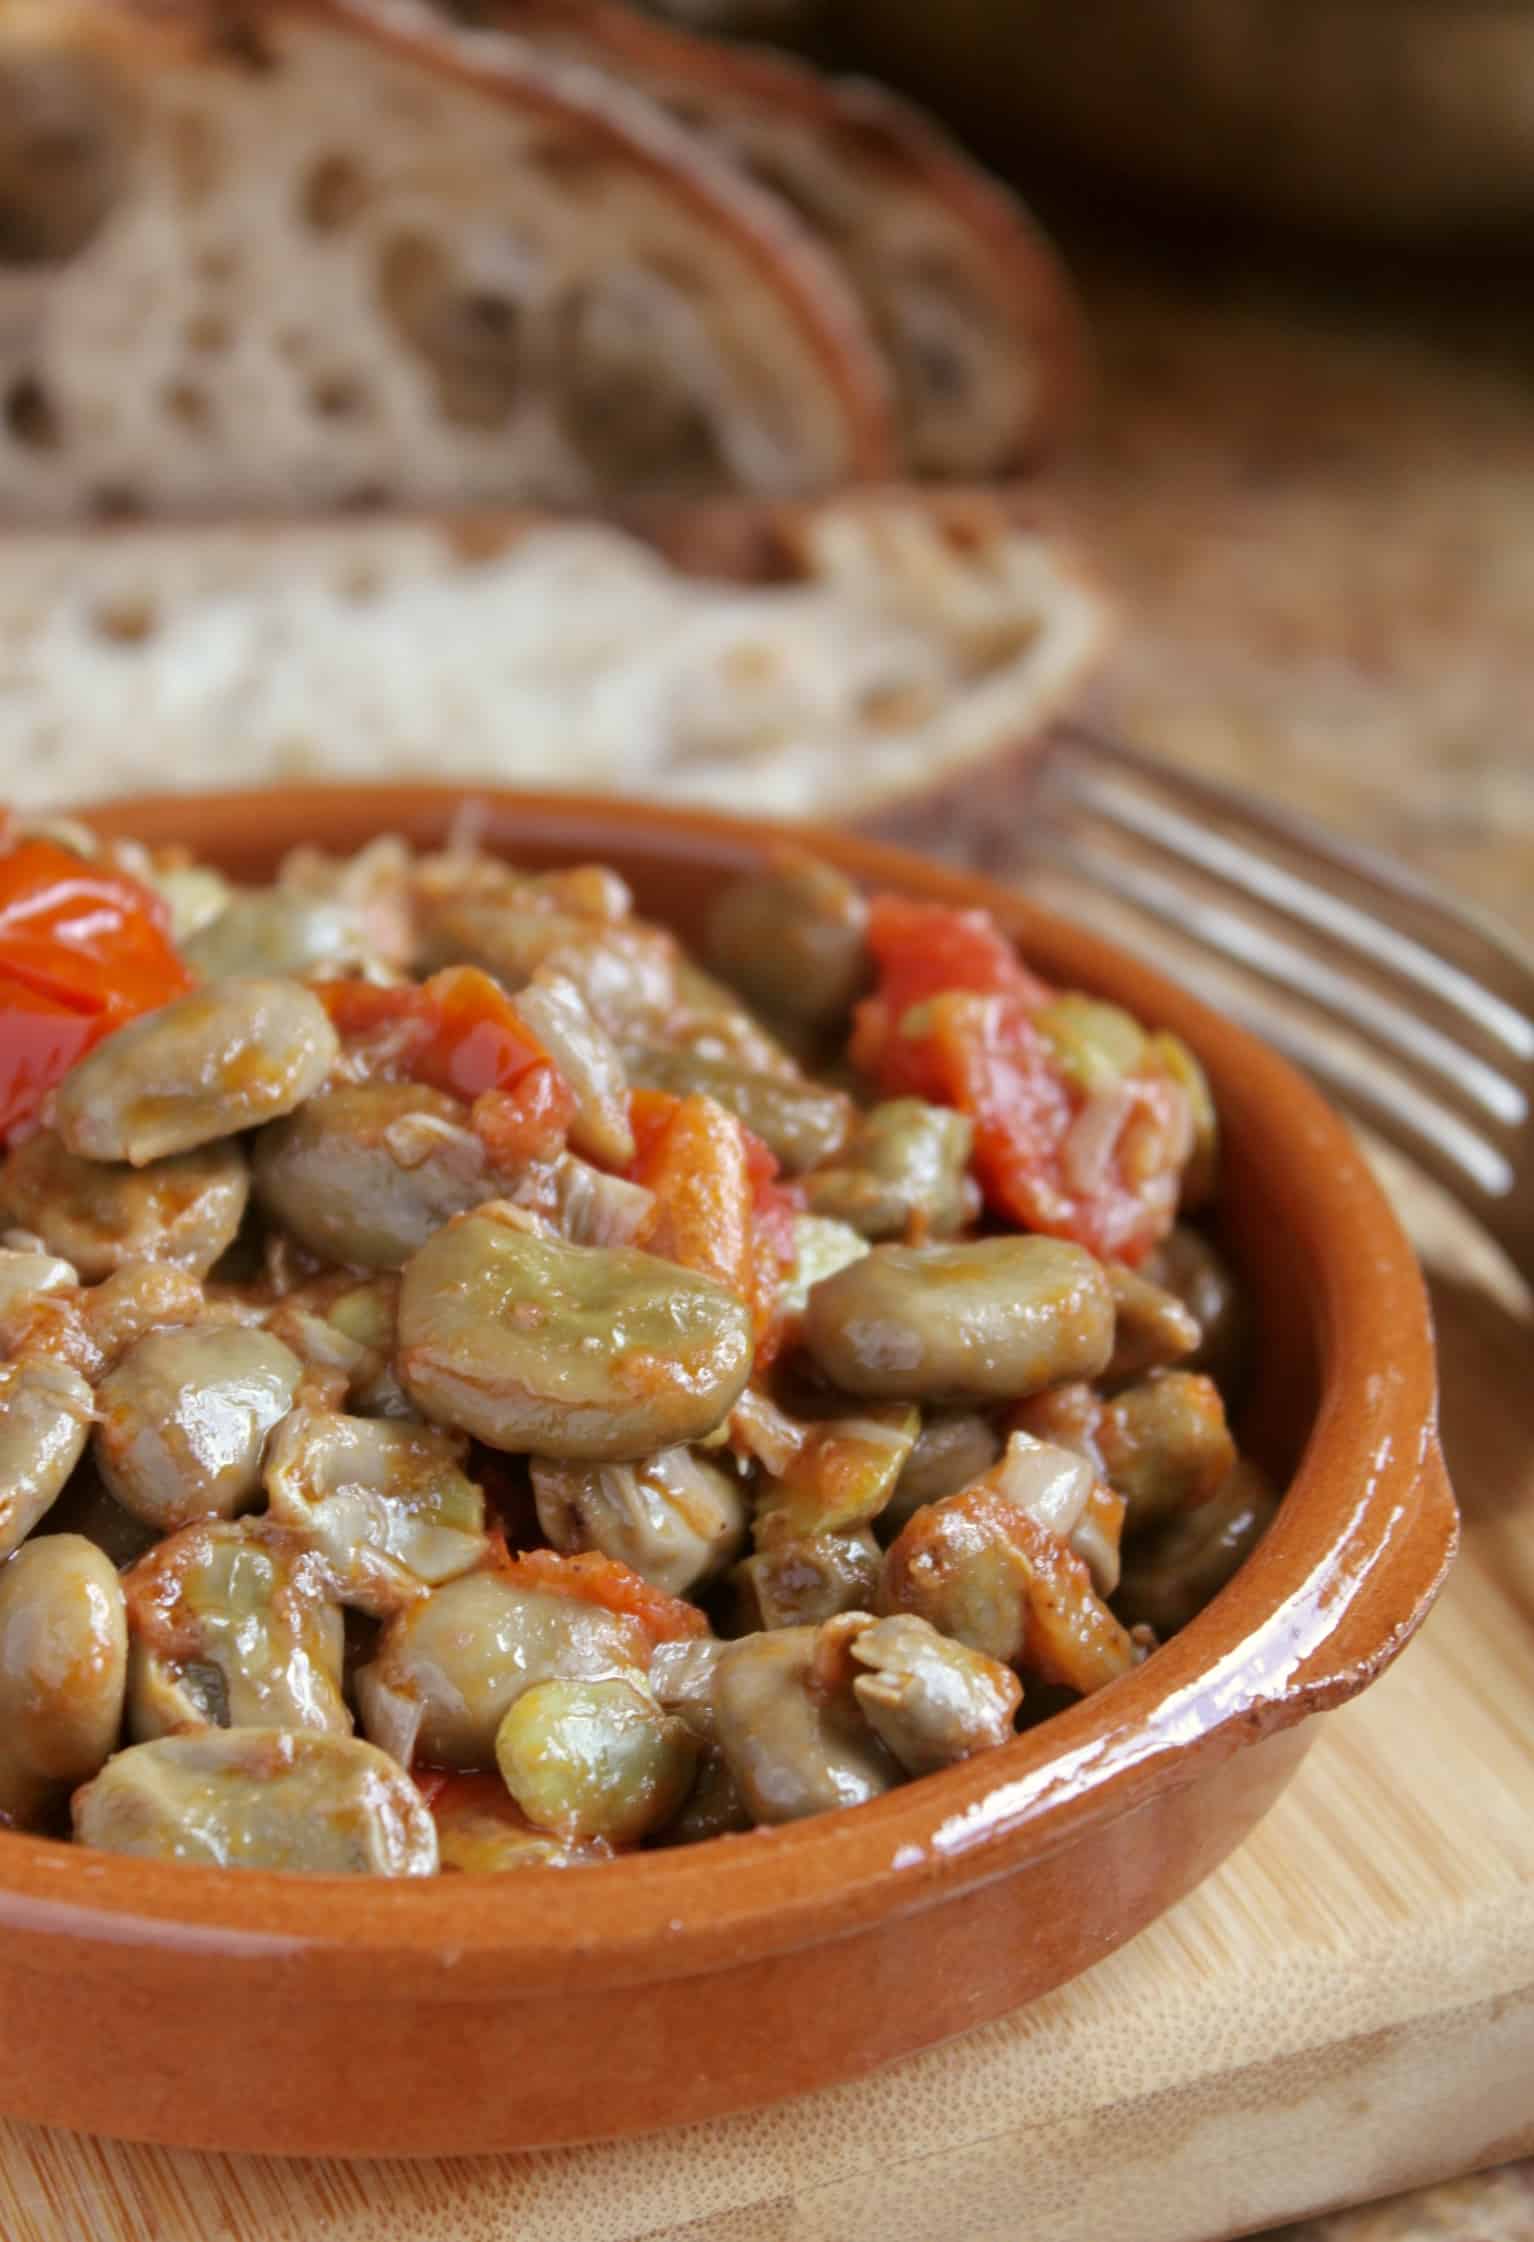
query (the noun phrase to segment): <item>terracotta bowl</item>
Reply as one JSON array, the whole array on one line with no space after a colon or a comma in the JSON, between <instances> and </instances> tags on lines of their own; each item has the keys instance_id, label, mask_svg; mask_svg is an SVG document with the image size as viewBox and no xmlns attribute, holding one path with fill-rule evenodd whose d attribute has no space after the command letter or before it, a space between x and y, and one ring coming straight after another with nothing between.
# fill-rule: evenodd
<instances>
[{"instance_id":1,"label":"terracotta bowl","mask_svg":"<svg viewBox=\"0 0 1534 2242\"><path fill-rule=\"evenodd\" d=\"M1263 1376L1245 1436L1291 1483L1277 1523L1233 1585L1141 1669L1001 1750L853 1810L775 1831L583 1870L394 1884L228 1873L107 1856L21 1836L0 1837L0 2109L19 2117L171 2143L274 2152L399 2155L552 2144L700 2119L839 2080L1001 2014L1086 1969L1188 1891L1247 1833L1295 1770L1316 1713L1352 1697L1379 1674L1422 1622L1449 1565L1457 1524L1435 1430L1434 1360L1428 1312L1413 1255L1343 1125L1283 1062L1134 960L1000 890L854 839L817 833L814 844L862 880L991 910L1048 976L1105 993L1188 1038L1209 1069L1225 1123L1224 1234L1256 1303ZM487 798L487 841L531 864L603 859L630 877L642 908L691 935L720 880L750 864L767 836L758 824L601 802L504 794ZM241 877L260 877L296 841L347 850L384 830L439 841L459 800L450 789L410 787L217 796L113 805L96 823L155 842L182 841Z\"/></svg>"}]
</instances>

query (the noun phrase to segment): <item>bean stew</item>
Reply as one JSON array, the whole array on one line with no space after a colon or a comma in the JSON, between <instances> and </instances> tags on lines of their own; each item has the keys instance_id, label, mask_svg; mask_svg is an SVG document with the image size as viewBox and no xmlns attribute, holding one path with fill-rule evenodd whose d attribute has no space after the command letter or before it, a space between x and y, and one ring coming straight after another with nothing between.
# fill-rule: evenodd
<instances>
[{"instance_id":1,"label":"bean stew","mask_svg":"<svg viewBox=\"0 0 1534 2242\"><path fill-rule=\"evenodd\" d=\"M1238 1286L1200 1221L1218 1186L1218 1121L1192 1052L1110 1004L1041 982L984 914L861 891L830 866L785 851L720 898L701 958L636 914L623 879L599 864L530 874L464 844L421 855L386 837L348 860L295 851L268 888L240 890L178 853L10 822L0 844L0 1824L109 1850L225 1866L399 1876L599 1863L644 1845L698 1843L854 1804L986 1750L1128 1672L1220 1589L1268 1526L1278 1499L1228 1426L1249 1346Z\"/></svg>"}]
</instances>

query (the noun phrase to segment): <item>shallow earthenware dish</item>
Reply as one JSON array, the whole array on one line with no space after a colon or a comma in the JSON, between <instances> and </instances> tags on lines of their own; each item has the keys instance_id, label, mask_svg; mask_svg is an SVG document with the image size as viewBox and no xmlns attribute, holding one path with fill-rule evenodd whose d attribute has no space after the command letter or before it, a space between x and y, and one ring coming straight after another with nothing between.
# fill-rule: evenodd
<instances>
[{"instance_id":1,"label":"shallow earthenware dish","mask_svg":"<svg viewBox=\"0 0 1534 2242\"><path fill-rule=\"evenodd\" d=\"M1421 1624L1451 1559L1456 1517L1438 1446L1429 1310L1411 1251L1343 1125L1283 1062L1137 962L1000 890L858 840L817 832L812 844L864 881L990 909L1049 977L1105 993L1188 1038L1208 1067L1225 1125L1222 1232L1255 1300L1262 1370L1245 1439L1291 1482L1277 1522L1248 1565L1196 1621L1134 1673L1000 1750L858 1808L786 1828L586 1869L394 1884L232 1873L119 1858L16 1835L0 1837L0 2110L18 2117L172 2143L268 2152L391 2155L503 2149L660 2128L829 2084L988 2019L1061 1983L1128 1939L1206 1875L1271 1805L1311 1737L1310 1717L1367 1687ZM486 843L530 864L606 860L632 880L640 908L695 936L707 898L773 837L760 824L605 802L492 793L482 799ZM445 787L281 791L116 804L95 822L158 843L180 841L242 878L261 878L294 842L347 850L384 831L439 842L463 798Z\"/></svg>"}]
</instances>

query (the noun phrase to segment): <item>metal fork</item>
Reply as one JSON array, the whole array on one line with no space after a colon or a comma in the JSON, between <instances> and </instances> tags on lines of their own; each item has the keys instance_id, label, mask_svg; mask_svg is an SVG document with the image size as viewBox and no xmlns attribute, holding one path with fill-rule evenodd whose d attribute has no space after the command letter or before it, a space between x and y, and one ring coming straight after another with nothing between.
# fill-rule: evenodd
<instances>
[{"instance_id":1,"label":"metal fork","mask_svg":"<svg viewBox=\"0 0 1534 2242\"><path fill-rule=\"evenodd\" d=\"M1483 1223L1527 1280L1534 1281L1534 961L1510 933L1449 900L1402 865L1220 783L1189 775L1081 726L1055 731L1027 771L1024 818L1008 820L1009 870L1021 854L1031 892L1153 952L1180 980L1293 1057L1354 1114L1438 1181Z\"/></svg>"}]
</instances>

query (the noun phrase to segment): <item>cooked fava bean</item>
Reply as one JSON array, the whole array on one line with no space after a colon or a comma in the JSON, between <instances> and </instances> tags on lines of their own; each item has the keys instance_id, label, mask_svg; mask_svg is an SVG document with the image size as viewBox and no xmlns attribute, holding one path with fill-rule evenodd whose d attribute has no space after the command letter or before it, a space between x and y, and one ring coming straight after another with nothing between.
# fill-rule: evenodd
<instances>
[{"instance_id":1,"label":"cooked fava bean","mask_svg":"<svg viewBox=\"0 0 1534 2242\"><path fill-rule=\"evenodd\" d=\"M480 1140L466 1124L466 1108L449 1096L419 1085L381 1082L338 1089L309 1099L299 1111L261 1131L252 1157L257 1197L267 1215L321 1260L364 1268L396 1270L453 1215L473 1209L505 1188Z\"/></svg>"},{"instance_id":2,"label":"cooked fava bean","mask_svg":"<svg viewBox=\"0 0 1534 2242\"><path fill-rule=\"evenodd\" d=\"M265 1314L266 1327L314 1374L344 1380L344 1400L358 1415L410 1417L416 1415L393 1371L399 1286L396 1275L383 1274L370 1277L330 1276L296 1288Z\"/></svg>"},{"instance_id":3,"label":"cooked fava bean","mask_svg":"<svg viewBox=\"0 0 1534 2242\"><path fill-rule=\"evenodd\" d=\"M1127 1632L1094 1591L1087 1566L1062 1539L995 1490L980 1484L918 1511L885 1555L879 1602L883 1613L907 1612L928 1620L940 1633L1043 1680L1087 1695L1129 1669L1135 1653Z\"/></svg>"},{"instance_id":4,"label":"cooked fava bean","mask_svg":"<svg viewBox=\"0 0 1534 2242\"><path fill-rule=\"evenodd\" d=\"M785 851L771 870L738 883L721 896L709 919L708 948L715 967L730 983L769 1012L817 1026L831 1025L846 1015L869 974L865 937L867 910L862 894L844 874L806 855Z\"/></svg>"},{"instance_id":5,"label":"cooked fava bean","mask_svg":"<svg viewBox=\"0 0 1534 2242\"><path fill-rule=\"evenodd\" d=\"M369 963L370 947L359 912L338 900L304 897L277 888L234 890L218 913L180 943L183 957L204 980L251 975L287 975L301 977Z\"/></svg>"},{"instance_id":6,"label":"cooked fava bean","mask_svg":"<svg viewBox=\"0 0 1534 2242\"><path fill-rule=\"evenodd\" d=\"M804 1341L821 1372L841 1390L871 1397L947 1403L994 1402L1019 1398L1064 1379L1098 1375L1112 1351L1113 1307L1106 1277L1096 1259L1076 1245L1040 1237L1010 1237L931 1247L880 1246L815 1287L804 1318Z\"/></svg>"},{"instance_id":7,"label":"cooked fava bean","mask_svg":"<svg viewBox=\"0 0 1534 2242\"><path fill-rule=\"evenodd\" d=\"M665 1825L660 1837L666 1845L688 1845L751 1829L753 1819L727 1760L716 1748L706 1747L700 1751L698 1769L693 1785L680 1811Z\"/></svg>"},{"instance_id":8,"label":"cooked fava bean","mask_svg":"<svg viewBox=\"0 0 1534 2242\"><path fill-rule=\"evenodd\" d=\"M920 1242L952 1236L979 1213L979 1194L967 1171L973 1144L973 1123L962 1114L909 1097L882 1104L869 1111L840 1159L810 1178L807 1188L811 1209L819 1215L841 1221L871 1240L915 1238Z\"/></svg>"},{"instance_id":9,"label":"cooked fava bean","mask_svg":"<svg viewBox=\"0 0 1534 2242\"><path fill-rule=\"evenodd\" d=\"M191 1525L169 1536L135 1565L124 1581L130 1625L129 1717L131 1732L139 1741L195 1727L276 1727L345 1734L352 1726L341 1691L345 1631L340 1608L329 1596L322 1566L295 1538L264 1519Z\"/></svg>"},{"instance_id":10,"label":"cooked fava bean","mask_svg":"<svg viewBox=\"0 0 1534 2242\"><path fill-rule=\"evenodd\" d=\"M415 1601L426 1589L467 1571L485 1554L483 1491L460 1469L468 1447L463 1437L417 1423L355 1417L302 1406L289 1413L272 1438L264 1472L272 1518L289 1528L321 1559L334 1596L380 1618Z\"/></svg>"},{"instance_id":11,"label":"cooked fava bean","mask_svg":"<svg viewBox=\"0 0 1534 2242\"><path fill-rule=\"evenodd\" d=\"M434 1823L414 1784L384 1753L352 1737L253 1727L166 1736L122 1751L74 1798L74 1835L80 1843L113 1852L224 1867L316 1874L431 1875L439 1865Z\"/></svg>"},{"instance_id":12,"label":"cooked fava bean","mask_svg":"<svg viewBox=\"0 0 1534 2242\"><path fill-rule=\"evenodd\" d=\"M29 1359L0 1365L0 1560L16 1549L58 1498L85 1448L96 1405L89 1384L75 1368L43 1359Z\"/></svg>"},{"instance_id":13,"label":"cooked fava bean","mask_svg":"<svg viewBox=\"0 0 1534 2242\"><path fill-rule=\"evenodd\" d=\"M650 1642L636 1621L575 1597L521 1587L487 1570L451 1581L387 1622L373 1663L359 1672L356 1684L363 1725L371 1737L407 1764L416 1753L436 1765L470 1770L493 1767L495 1732L509 1707L534 1681L592 1678L645 1670Z\"/></svg>"},{"instance_id":14,"label":"cooked fava bean","mask_svg":"<svg viewBox=\"0 0 1534 2242\"><path fill-rule=\"evenodd\" d=\"M714 1738L713 1679L718 1660L728 1645L711 1634L658 1642L652 1655L648 1676L650 1690L663 1709L683 1719L701 1745L712 1745Z\"/></svg>"},{"instance_id":15,"label":"cooked fava bean","mask_svg":"<svg viewBox=\"0 0 1534 2242\"><path fill-rule=\"evenodd\" d=\"M55 1120L65 1148L83 1158L139 1166L230 1136L288 1113L317 1091L340 1049L335 1032L319 999L295 981L239 978L210 983L125 1025L99 1043L65 1078L57 1094Z\"/></svg>"},{"instance_id":16,"label":"cooked fava bean","mask_svg":"<svg viewBox=\"0 0 1534 2242\"><path fill-rule=\"evenodd\" d=\"M919 1617L901 1615L877 1619L850 1642L851 1657L867 1670L852 1686L865 1718L910 1775L921 1775L1004 1743L1012 1733L1013 1719L1023 1691L1011 1668L945 1636Z\"/></svg>"},{"instance_id":17,"label":"cooked fava bean","mask_svg":"<svg viewBox=\"0 0 1534 2242\"><path fill-rule=\"evenodd\" d=\"M268 1435L291 1408L303 1370L299 1360L268 1332L231 1325L205 1325L151 1332L133 1344L99 1389L94 1454L109 1491L123 1507L165 1533L203 1518L231 1518L260 1496L263 1455Z\"/></svg>"},{"instance_id":18,"label":"cooked fava bean","mask_svg":"<svg viewBox=\"0 0 1534 2242\"><path fill-rule=\"evenodd\" d=\"M123 1594L115 1569L101 1551L80 1536L59 1533L30 1540L0 1571L0 1818L24 1826L43 1818L72 1788L97 1773L116 1744L123 1709L127 1645Z\"/></svg>"},{"instance_id":19,"label":"cooked fava bean","mask_svg":"<svg viewBox=\"0 0 1534 2242\"><path fill-rule=\"evenodd\" d=\"M208 1302L201 1281L185 1269L148 1262L126 1264L79 1296L80 1321L101 1361L103 1371L116 1365L136 1344L151 1333L206 1322L235 1322L240 1318Z\"/></svg>"},{"instance_id":20,"label":"cooked fava bean","mask_svg":"<svg viewBox=\"0 0 1534 2242\"><path fill-rule=\"evenodd\" d=\"M875 1524L882 1539L893 1539L918 1508L960 1490L985 1474L1000 1456L1003 1441L989 1418L973 1411L937 1411L924 1416L914 1445L888 1503Z\"/></svg>"},{"instance_id":21,"label":"cooked fava bean","mask_svg":"<svg viewBox=\"0 0 1534 2242\"><path fill-rule=\"evenodd\" d=\"M574 984L556 972L540 973L516 996L513 1007L537 1043L552 1060L576 1100L570 1127L570 1142L575 1152L608 1167L623 1168L634 1158L635 1142L629 1115L627 1077L617 1047L595 1019Z\"/></svg>"},{"instance_id":22,"label":"cooked fava bean","mask_svg":"<svg viewBox=\"0 0 1534 2242\"><path fill-rule=\"evenodd\" d=\"M845 1532L871 1524L885 1509L914 1446L921 1419L910 1404L873 1404L858 1413L805 1423L794 1451L758 1490L755 1526L757 1541Z\"/></svg>"},{"instance_id":23,"label":"cooked fava bean","mask_svg":"<svg viewBox=\"0 0 1534 2242\"><path fill-rule=\"evenodd\" d=\"M1159 1371L1106 1403L1096 1436L1109 1482L1128 1500L1128 1528L1132 1532L1213 1498L1237 1459L1218 1388L1202 1373Z\"/></svg>"},{"instance_id":24,"label":"cooked fava bean","mask_svg":"<svg viewBox=\"0 0 1534 2242\"><path fill-rule=\"evenodd\" d=\"M476 964L517 993L537 975L558 976L574 987L593 1019L619 1043L632 1036L637 1025L656 1026L669 1019L676 1006L677 947L671 937L655 927L550 908L546 900L514 892L499 895L459 892L429 897L422 912L424 953L417 963L430 968L457 962Z\"/></svg>"},{"instance_id":25,"label":"cooked fava bean","mask_svg":"<svg viewBox=\"0 0 1534 2242\"><path fill-rule=\"evenodd\" d=\"M844 1688L826 1688L819 1668L820 1628L802 1626L743 1637L729 1645L717 1665L714 1688L717 1742L753 1818L760 1823L780 1823L877 1797L900 1779L899 1764L867 1723L849 1680Z\"/></svg>"},{"instance_id":26,"label":"cooked fava bean","mask_svg":"<svg viewBox=\"0 0 1534 2242\"><path fill-rule=\"evenodd\" d=\"M1186 1367L1207 1372L1228 1395L1236 1390L1246 1366L1250 1343L1249 1320L1245 1303L1229 1267L1215 1247L1199 1231L1179 1224L1155 1250L1142 1269L1146 1277L1179 1297L1199 1325L1201 1336L1197 1351L1188 1358Z\"/></svg>"},{"instance_id":27,"label":"cooked fava bean","mask_svg":"<svg viewBox=\"0 0 1534 2242\"><path fill-rule=\"evenodd\" d=\"M867 1529L805 1536L766 1537L754 1555L740 1562L731 1577L738 1599L741 1623L749 1629L767 1631L818 1624L846 1611L870 1608L879 1584L881 1552Z\"/></svg>"},{"instance_id":28,"label":"cooked fava bean","mask_svg":"<svg viewBox=\"0 0 1534 2242\"><path fill-rule=\"evenodd\" d=\"M1191 1511L1172 1517L1136 1542L1124 1565L1119 1604L1130 1621L1152 1626L1159 1637L1169 1635L1189 1622L1228 1581L1262 1538L1277 1511L1277 1496L1258 1467L1242 1459L1213 1499Z\"/></svg>"},{"instance_id":29,"label":"cooked fava bean","mask_svg":"<svg viewBox=\"0 0 1534 2242\"><path fill-rule=\"evenodd\" d=\"M1196 1353L1201 1341L1201 1329L1191 1312L1176 1295L1119 1262L1106 1264L1115 1307L1115 1346L1105 1374L1111 1381L1142 1376L1148 1371L1173 1364Z\"/></svg>"},{"instance_id":30,"label":"cooked fava bean","mask_svg":"<svg viewBox=\"0 0 1534 2242\"><path fill-rule=\"evenodd\" d=\"M519 1811L498 1774L450 1776L429 1793L430 1810L436 1827L440 1869L445 1872L501 1875L530 1867L584 1867L612 1857L612 1848L603 1842L564 1839L534 1825Z\"/></svg>"},{"instance_id":31,"label":"cooked fava bean","mask_svg":"<svg viewBox=\"0 0 1534 2242\"><path fill-rule=\"evenodd\" d=\"M697 1770L698 1748L685 1722L666 1714L638 1679L617 1676L592 1680L551 1680L535 1684L519 1695L499 1723L494 1744L497 1763L510 1795L531 1822L567 1840L602 1840L619 1847L635 1843L671 1818L685 1801Z\"/></svg>"},{"instance_id":32,"label":"cooked fava bean","mask_svg":"<svg viewBox=\"0 0 1534 2242\"><path fill-rule=\"evenodd\" d=\"M747 1304L712 1280L640 1251L579 1247L536 1236L501 1202L446 1224L405 1266L400 1300L398 1370L405 1387L426 1414L463 1427L492 1447L559 1458L625 1462L702 1438L725 1419L749 1376L754 1342Z\"/></svg>"},{"instance_id":33,"label":"cooked fava bean","mask_svg":"<svg viewBox=\"0 0 1534 2242\"><path fill-rule=\"evenodd\" d=\"M685 1595L724 1569L744 1544L748 1504L738 1479L683 1447L666 1450L635 1464L592 1464L534 1459L532 1479L540 1525L553 1548L570 1553L592 1549L623 1562L646 1579L673 1594Z\"/></svg>"},{"instance_id":34,"label":"cooked fava bean","mask_svg":"<svg viewBox=\"0 0 1534 2242\"><path fill-rule=\"evenodd\" d=\"M1216 1119L1199 1066L1179 1043L1099 997L1048 987L983 912L878 895L790 850L716 905L714 959L766 1007L761 1016L636 907L624 879L599 864L525 872L477 847L471 808L435 854L385 836L348 861L297 849L262 889L72 827L58 845L161 890L185 964L142 987L198 986L103 1038L60 1079L16 1080L0 1148L0 1614L48 1553L61 1583L117 1565L117 1638L85 1696L26 1699L0 1655L0 1818L54 1831L68 1781L94 1772L123 1730L136 1741L80 1792L80 1831L150 1853L288 1867L501 1872L703 1839L848 1803L1007 1741L1026 1677L1032 1718L1123 1673L1224 1580L1272 1511L1238 1466L1209 1369L1227 1375L1240 1334L1233 1282L1201 1235L1168 1227L1216 1179ZM47 913L28 920L42 986L79 984ZM24 894L40 865L15 855L20 830L0 836L0 871ZM68 1769L37 1759L40 1732L74 1748L93 1707L100 1720ZM123 937L160 956L167 922L159 902Z\"/></svg>"},{"instance_id":35,"label":"cooked fava bean","mask_svg":"<svg viewBox=\"0 0 1534 2242\"><path fill-rule=\"evenodd\" d=\"M630 1075L640 1085L681 1095L704 1093L738 1117L770 1150L788 1175L802 1174L837 1154L846 1141L854 1117L850 1099L795 1075L762 1072L693 1051L647 1045L630 1056Z\"/></svg>"}]
</instances>

